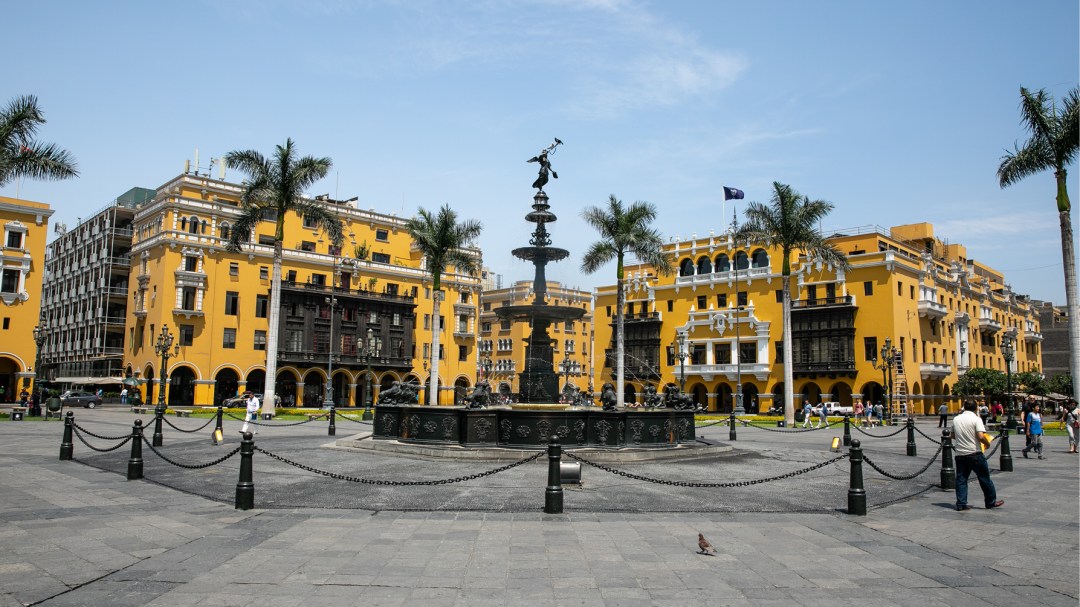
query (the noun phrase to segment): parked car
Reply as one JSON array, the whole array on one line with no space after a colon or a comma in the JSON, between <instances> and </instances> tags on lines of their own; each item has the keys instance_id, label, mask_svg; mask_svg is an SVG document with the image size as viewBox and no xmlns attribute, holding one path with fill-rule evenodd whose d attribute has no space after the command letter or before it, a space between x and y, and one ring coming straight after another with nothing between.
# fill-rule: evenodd
<instances>
[{"instance_id":1,"label":"parked car","mask_svg":"<svg viewBox=\"0 0 1080 607\"><path fill-rule=\"evenodd\" d=\"M78 406L92 409L102 403L102 398L91 392L69 390L63 393L60 398L63 406L71 407Z\"/></svg>"},{"instance_id":2,"label":"parked car","mask_svg":"<svg viewBox=\"0 0 1080 607\"><path fill-rule=\"evenodd\" d=\"M226 408L242 408L246 407L247 398L240 396L230 398L223 400L223 406ZM263 402L263 394L259 393L253 394L259 401L261 406Z\"/></svg>"},{"instance_id":3,"label":"parked car","mask_svg":"<svg viewBox=\"0 0 1080 607\"><path fill-rule=\"evenodd\" d=\"M854 411L852 406L841 406L839 402L828 402L823 404L828 404L828 412L830 416L834 416L853 415ZM821 410L822 404L812 406L813 415L819 415Z\"/></svg>"}]
</instances>

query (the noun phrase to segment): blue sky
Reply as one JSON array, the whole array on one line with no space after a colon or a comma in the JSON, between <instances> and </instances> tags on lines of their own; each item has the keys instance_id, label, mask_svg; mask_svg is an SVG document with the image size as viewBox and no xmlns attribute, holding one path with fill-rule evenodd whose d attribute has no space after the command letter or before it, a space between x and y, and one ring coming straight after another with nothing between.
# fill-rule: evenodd
<instances>
[{"instance_id":1,"label":"blue sky","mask_svg":"<svg viewBox=\"0 0 1080 607\"><path fill-rule=\"evenodd\" d=\"M545 187L559 221L550 227L555 245L571 250L571 258L549 267L548 277L583 289L613 282L614 266L588 276L578 272L581 254L596 235L579 219L582 208L604 204L608 196L653 202L661 211L656 227L667 236L720 233L731 223L731 202L722 217L722 185L742 188L748 200L767 202L774 179L836 206L824 230L932 221L940 238L967 245L969 255L1004 272L1016 292L1065 303L1053 176L1048 172L1001 191L994 175L1004 149L1028 137L1019 122L1019 87L1045 88L1058 97L1077 84L1080 65L1080 17L1076 0L872 2L868 1L652 2L626 0L313 1L63 2L45 0L6 7L5 45L11 58L3 68L3 104L18 94L36 94L48 120L38 138L63 145L77 157L82 177L66 182L22 182L19 196L53 204L55 220L74 225L132 186L157 187L178 174L199 147L201 165L234 149L254 149L267 153L291 136L303 152L334 159L335 171L310 193L359 198L361 207L404 216L450 203L464 217L481 220L486 264L509 282L531 278L531 267L508 253L527 242L531 224L526 224L537 165L524 162L557 137L566 142L551 159L559 178ZM1070 172L1070 196L1080 200L1076 166ZM14 183L0 193L15 196Z\"/></svg>"}]
</instances>

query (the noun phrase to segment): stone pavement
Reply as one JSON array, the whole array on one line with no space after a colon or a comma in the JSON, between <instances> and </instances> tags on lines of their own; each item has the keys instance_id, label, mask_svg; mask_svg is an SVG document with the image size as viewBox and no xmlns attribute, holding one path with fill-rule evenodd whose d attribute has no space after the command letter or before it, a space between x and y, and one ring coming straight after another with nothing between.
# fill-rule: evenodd
<instances>
[{"instance_id":1,"label":"stone pavement","mask_svg":"<svg viewBox=\"0 0 1080 607\"><path fill-rule=\"evenodd\" d=\"M424 605L831 605L857 602L868 605L1077 605L1080 595L1078 456L1067 455L1064 437L1047 437L1048 460L1022 459L1014 435L1015 472L994 474L1004 509L982 510L977 487L973 487L974 511L954 512L952 493L938 490L939 464L911 482L889 481L866 467L868 502L876 504L864 518L845 515L847 460L794 478L730 490L654 486L586 467L582 489L566 489L564 515L543 515L544 463L536 462L477 481L417 489L361 486L328 479L256 456L256 510L242 512L231 506L238 458L198 471L170 466L145 447L146 480L125 481L127 447L100 455L75 440L75 461L58 461L61 423L5 422L0 423L0 605L403 605L423 601ZM833 459L826 442L840 430L788 434L741 427L732 457L671 465L619 466L637 474L693 480L757 479ZM317 468L374 478L442 478L497 466L490 463L448 464L329 451L325 423L261 429L257 445ZM228 420L226 447L210 447L206 432L185 435L166 427L163 454L180 462L206 462L233 450L240 422ZM918 457L905 458L903 436L875 439L854 433L880 467L905 474L925 464L937 446L920 437ZM125 434L135 416L114 410L76 411L80 425L104 436ZM719 549L716 557L695 554L699 530ZM338 421L338 437L364 431L363 426ZM726 427L701 430L709 438L726 441ZM172 419L178 427L194 428L200 419ZM939 435L927 419L919 427L930 436ZM111 442L86 438L97 447Z\"/></svg>"}]
</instances>

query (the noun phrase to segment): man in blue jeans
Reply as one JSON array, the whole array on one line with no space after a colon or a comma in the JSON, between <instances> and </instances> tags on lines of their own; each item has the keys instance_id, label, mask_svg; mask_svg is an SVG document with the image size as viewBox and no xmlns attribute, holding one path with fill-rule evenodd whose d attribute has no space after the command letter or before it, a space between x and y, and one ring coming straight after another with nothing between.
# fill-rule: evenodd
<instances>
[{"instance_id":1,"label":"man in blue jeans","mask_svg":"<svg viewBox=\"0 0 1080 607\"><path fill-rule=\"evenodd\" d=\"M974 401L964 401L962 412L953 419L953 442L956 472L956 511L965 511L973 508L967 503L968 495L968 482L970 474L974 471L984 496L984 504L987 509L1002 507L1005 501L997 499L995 485L991 479L988 464L982 452L984 447L989 447L992 441L985 433L985 428L981 419L976 413L977 407Z\"/></svg>"}]
</instances>

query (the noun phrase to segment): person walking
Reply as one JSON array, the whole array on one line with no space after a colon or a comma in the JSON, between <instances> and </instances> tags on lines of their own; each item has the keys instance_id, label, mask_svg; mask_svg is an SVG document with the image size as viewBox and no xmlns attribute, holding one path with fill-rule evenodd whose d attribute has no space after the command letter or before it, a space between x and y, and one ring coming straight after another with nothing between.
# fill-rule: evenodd
<instances>
[{"instance_id":1,"label":"person walking","mask_svg":"<svg viewBox=\"0 0 1080 607\"><path fill-rule=\"evenodd\" d=\"M862 425L864 409L862 402L856 402L853 409L854 419L856 426Z\"/></svg>"},{"instance_id":2,"label":"person walking","mask_svg":"<svg viewBox=\"0 0 1080 607\"><path fill-rule=\"evenodd\" d=\"M802 426L802 428L807 428L810 426L813 415L812 414L812 408L809 402L805 403L802 411L804 419Z\"/></svg>"},{"instance_id":3,"label":"person walking","mask_svg":"<svg viewBox=\"0 0 1080 607\"><path fill-rule=\"evenodd\" d=\"M256 422L258 418L258 413L261 407L259 400L251 391L247 391L243 394L246 399L246 414L245 421L240 431L242 434L248 432L249 422ZM258 434L257 426L254 426L253 434Z\"/></svg>"},{"instance_id":4,"label":"person walking","mask_svg":"<svg viewBox=\"0 0 1080 607\"><path fill-rule=\"evenodd\" d=\"M938 415L939 413L939 423L938 428L947 428L948 424L948 406L946 403L942 403L939 408Z\"/></svg>"},{"instance_id":5,"label":"person walking","mask_svg":"<svg viewBox=\"0 0 1080 607\"><path fill-rule=\"evenodd\" d=\"M1065 423L1069 438L1069 453L1075 454L1080 452L1080 421L1080 408L1075 401L1070 400L1066 404Z\"/></svg>"},{"instance_id":6,"label":"person walking","mask_svg":"<svg viewBox=\"0 0 1080 607\"><path fill-rule=\"evenodd\" d=\"M993 442L986 434L982 421L976 414L977 406L974 401L964 401L962 412L953 419L953 444L956 476L955 489L957 511L966 511L972 508L968 503L968 480L973 471L983 492L985 508L989 509L998 508L1004 505L1004 501L997 499L996 488L990 476L989 466L982 450Z\"/></svg>"},{"instance_id":7,"label":"person walking","mask_svg":"<svg viewBox=\"0 0 1080 607\"><path fill-rule=\"evenodd\" d=\"M1045 459L1043 455L1043 443L1042 441L1043 433L1041 411L1041 406L1036 404L1031 411L1026 414L1025 419L1025 424L1029 440L1026 447L1022 451L1023 457L1028 458L1028 452L1034 450L1038 455L1039 460Z\"/></svg>"},{"instance_id":8,"label":"person walking","mask_svg":"<svg viewBox=\"0 0 1080 607\"><path fill-rule=\"evenodd\" d=\"M122 405L126 405L128 398L128 390L125 385L120 392L120 401Z\"/></svg>"},{"instance_id":9,"label":"person walking","mask_svg":"<svg viewBox=\"0 0 1080 607\"><path fill-rule=\"evenodd\" d=\"M828 402L823 402L819 411L819 420L816 428L821 428L823 423L825 428L829 428L828 419Z\"/></svg>"},{"instance_id":10,"label":"person walking","mask_svg":"<svg viewBox=\"0 0 1080 607\"><path fill-rule=\"evenodd\" d=\"M873 404L868 404L865 411L865 416L866 418L865 423L866 427L873 427L873 423L874 411L877 405Z\"/></svg>"}]
</instances>

